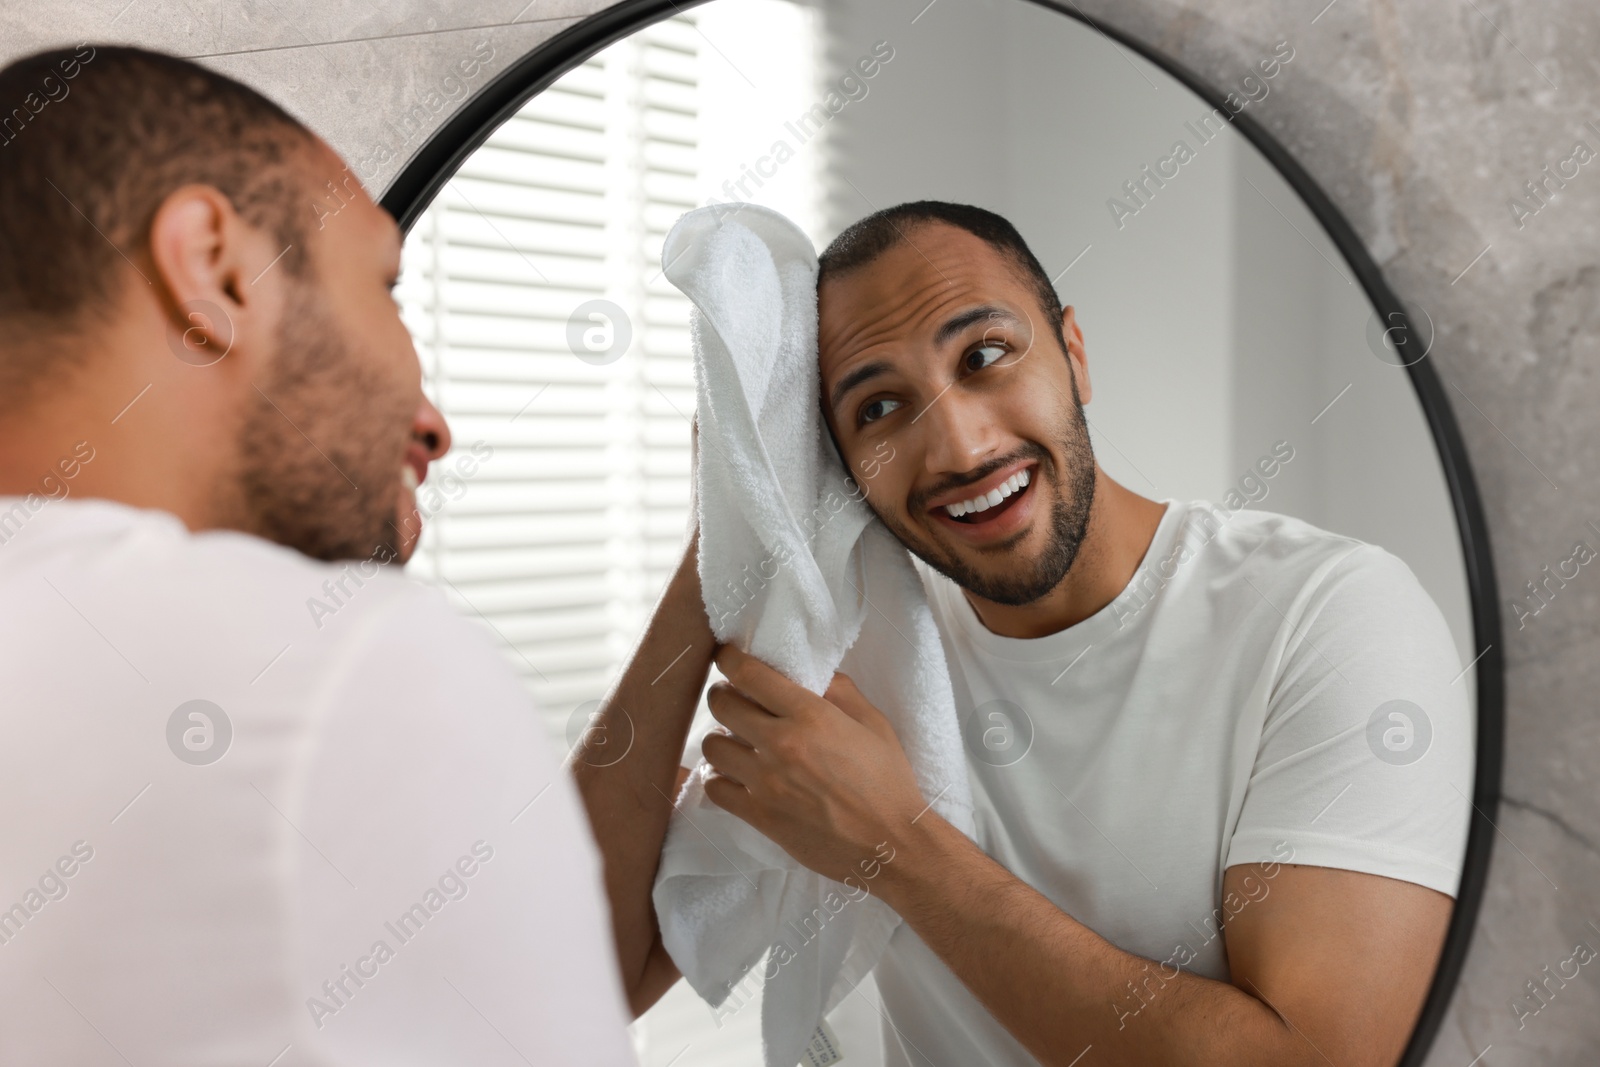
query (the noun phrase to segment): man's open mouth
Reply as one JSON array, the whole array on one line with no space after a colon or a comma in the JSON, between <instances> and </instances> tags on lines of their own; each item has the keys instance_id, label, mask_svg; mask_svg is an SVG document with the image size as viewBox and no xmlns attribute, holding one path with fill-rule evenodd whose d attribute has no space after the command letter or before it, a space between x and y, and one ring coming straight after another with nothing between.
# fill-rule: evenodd
<instances>
[{"instance_id":1,"label":"man's open mouth","mask_svg":"<svg viewBox=\"0 0 1600 1067\"><path fill-rule=\"evenodd\" d=\"M1017 505L1025 497L1034 477L1032 464L1013 472L1001 480L958 500L936 506L930 510L951 520L966 525L981 525L994 521Z\"/></svg>"}]
</instances>

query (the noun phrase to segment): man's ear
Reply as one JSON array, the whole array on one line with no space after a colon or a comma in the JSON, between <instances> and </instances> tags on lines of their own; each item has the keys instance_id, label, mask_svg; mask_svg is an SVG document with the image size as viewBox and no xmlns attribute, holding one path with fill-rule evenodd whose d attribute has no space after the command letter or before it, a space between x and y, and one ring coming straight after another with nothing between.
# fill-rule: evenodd
<instances>
[{"instance_id":1,"label":"man's ear","mask_svg":"<svg viewBox=\"0 0 1600 1067\"><path fill-rule=\"evenodd\" d=\"M265 235L240 217L227 197L211 185L193 184L176 189L163 200L151 221L149 252L166 314L169 347L185 362L200 366L212 365L235 350L241 331L246 332L258 320L266 289L252 285L275 256Z\"/></svg>"},{"instance_id":2,"label":"man's ear","mask_svg":"<svg viewBox=\"0 0 1600 1067\"><path fill-rule=\"evenodd\" d=\"M1075 379L1081 401L1084 405L1090 402L1092 395L1092 386L1087 366L1087 358L1082 331L1075 319L1075 309L1069 305L1063 308L1061 324L1063 336L1067 346L1069 362Z\"/></svg>"}]
</instances>

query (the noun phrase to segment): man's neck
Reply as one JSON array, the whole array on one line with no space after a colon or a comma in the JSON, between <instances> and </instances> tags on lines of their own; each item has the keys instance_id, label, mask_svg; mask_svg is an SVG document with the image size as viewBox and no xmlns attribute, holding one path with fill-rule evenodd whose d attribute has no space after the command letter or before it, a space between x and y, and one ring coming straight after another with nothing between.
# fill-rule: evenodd
<instances>
[{"instance_id":1,"label":"man's neck","mask_svg":"<svg viewBox=\"0 0 1600 1067\"><path fill-rule=\"evenodd\" d=\"M67 380L47 383L23 408L10 410L0 420L0 496L37 494L42 496L107 499L137 507L161 509L175 514L192 529L221 525L213 488L233 457L226 420L236 414L216 411L216 402L197 390L198 371L163 352L149 354L125 350L115 359L97 354Z\"/></svg>"},{"instance_id":2,"label":"man's neck","mask_svg":"<svg viewBox=\"0 0 1600 1067\"><path fill-rule=\"evenodd\" d=\"M1056 633L1091 617L1122 593L1146 554L1167 506L1139 495L1118 484L1097 468L1094 498L1082 544L1070 570L1056 588L1038 600L1018 606L1000 604L962 591L985 627L997 635L1015 638L1037 638Z\"/></svg>"}]
</instances>

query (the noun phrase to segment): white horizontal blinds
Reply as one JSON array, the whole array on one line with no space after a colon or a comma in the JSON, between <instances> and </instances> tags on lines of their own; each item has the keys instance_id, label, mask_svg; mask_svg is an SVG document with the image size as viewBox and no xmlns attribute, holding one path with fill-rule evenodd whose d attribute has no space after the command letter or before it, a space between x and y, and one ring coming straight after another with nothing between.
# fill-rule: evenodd
<instances>
[{"instance_id":1,"label":"white horizontal blinds","mask_svg":"<svg viewBox=\"0 0 1600 1067\"><path fill-rule=\"evenodd\" d=\"M693 382L688 340L688 302L659 274L660 247L667 228L694 204L698 139L696 71L701 40L688 15L659 24L607 49L541 92L473 154L408 237L400 298L422 353L430 391L450 421L456 445L422 490L425 511L437 488L447 504L430 518L412 573L438 581L459 609L491 625L555 730L562 731L576 706L599 698L638 634L678 552L686 522ZM627 351L608 363L585 362L568 345L568 321L581 304L601 298L623 310L611 329L633 334ZM455 461L480 441L494 450L471 477L450 486ZM603 329L604 320L583 320L584 330Z\"/></svg>"},{"instance_id":2,"label":"white horizontal blinds","mask_svg":"<svg viewBox=\"0 0 1600 1067\"><path fill-rule=\"evenodd\" d=\"M635 143L640 154L640 238L644 252L635 327L648 358L638 361L643 498L640 516L642 586L647 594L635 612L627 643L641 630L648 611L681 554L690 488L690 418L696 405L689 334L690 302L661 274L661 252L667 232L682 214L696 206L704 127L699 108L704 41L694 27L699 15L691 14L656 24L633 39L639 45L637 82L640 92Z\"/></svg>"}]
</instances>

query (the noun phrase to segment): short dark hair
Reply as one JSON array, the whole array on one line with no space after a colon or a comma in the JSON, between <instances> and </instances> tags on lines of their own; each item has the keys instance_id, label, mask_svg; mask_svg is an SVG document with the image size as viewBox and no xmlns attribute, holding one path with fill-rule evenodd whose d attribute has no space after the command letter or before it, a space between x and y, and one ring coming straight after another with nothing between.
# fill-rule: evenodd
<instances>
[{"instance_id":1,"label":"short dark hair","mask_svg":"<svg viewBox=\"0 0 1600 1067\"><path fill-rule=\"evenodd\" d=\"M268 229L288 248L280 267L301 275L306 263L299 196L302 185L290 158L314 143L309 131L282 108L247 86L186 60L137 48L88 44L31 54L0 70L0 325L11 337L77 332L117 297L134 253L147 245L151 220L165 197L184 184L201 183L218 188L250 224ZM0 355L0 392L14 393L68 359L59 348L44 360Z\"/></svg>"},{"instance_id":2,"label":"short dark hair","mask_svg":"<svg viewBox=\"0 0 1600 1067\"><path fill-rule=\"evenodd\" d=\"M863 267L907 239L907 232L925 224L939 222L955 226L985 241L1019 268L1033 288L1039 304L1064 350L1065 344L1061 323L1063 307L1051 280L1014 225L1003 216L975 206L939 201L926 200L904 203L876 211L846 228L829 244L819 258L819 285L829 277L844 275Z\"/></svg>"}]
</instances>

